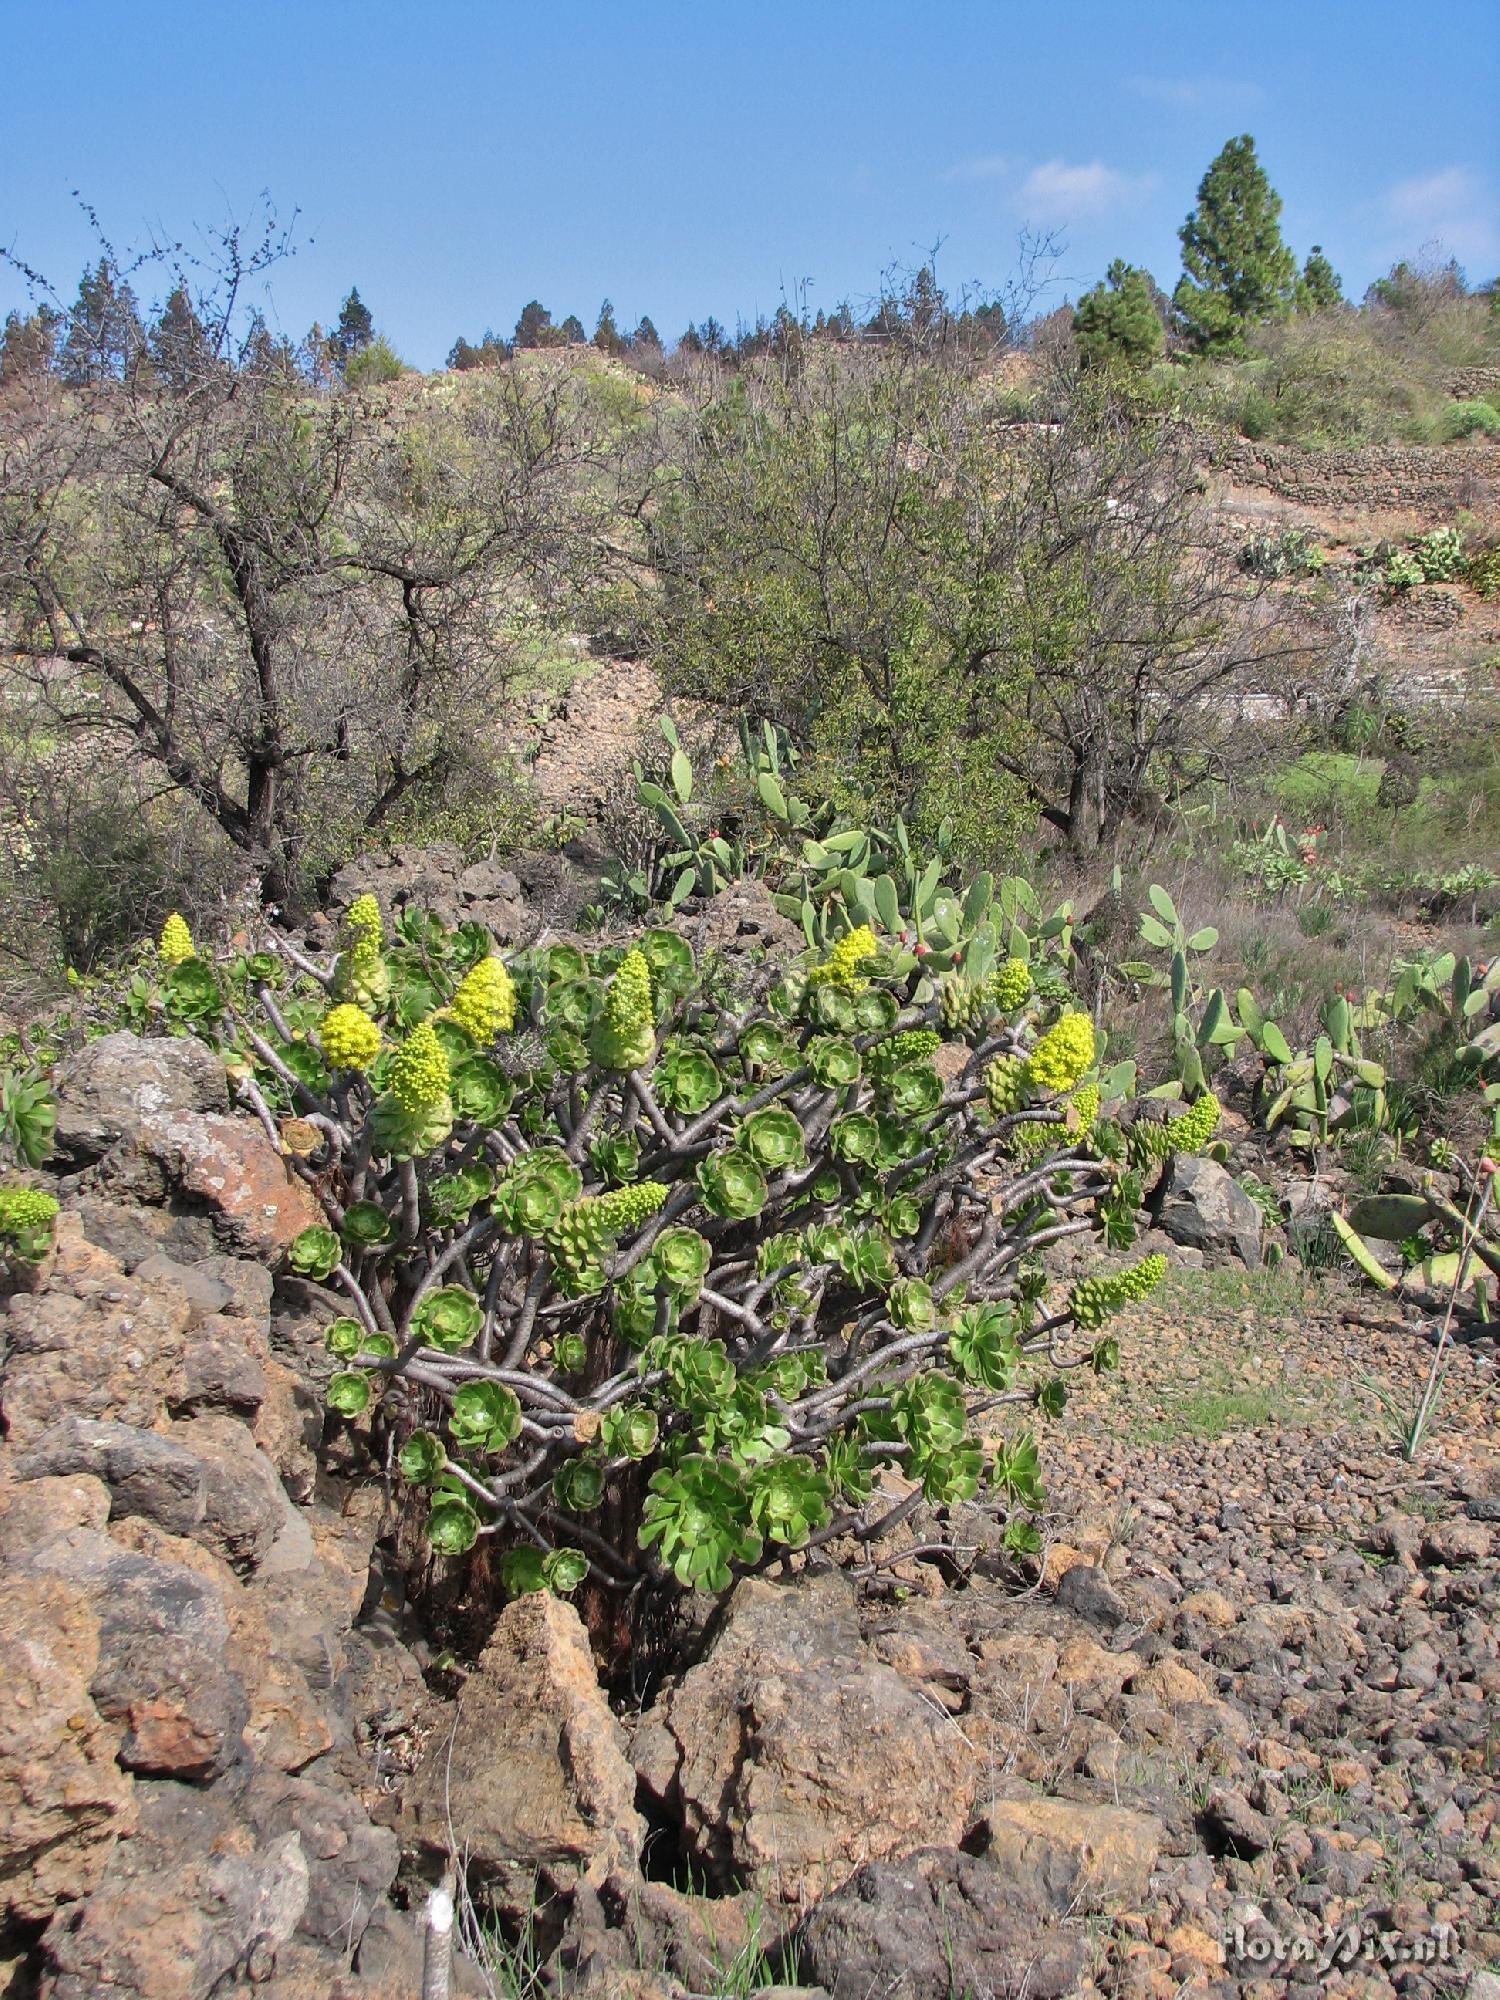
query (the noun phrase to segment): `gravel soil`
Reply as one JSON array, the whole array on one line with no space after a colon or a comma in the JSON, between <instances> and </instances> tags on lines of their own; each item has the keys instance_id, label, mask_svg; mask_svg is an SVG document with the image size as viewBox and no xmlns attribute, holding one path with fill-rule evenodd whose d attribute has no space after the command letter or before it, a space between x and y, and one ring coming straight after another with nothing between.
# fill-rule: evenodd
<instances>
[{"instance_id":1,"label":"gravel soil","mask_svg":"<svg viewBox=\"0 0 1500 2000\"><path fill-rule=\"evenodd\" d=\"M1094 1990L1109 1993L1488 1993L1483 1968L1500 1968L1500 1375L1493 1339L1450 1348L1437 1414L1415 1463L1402 1458L1394 1427L1421 1395L1436 1332L1332 1278L1314 1281L1285 1266L1261 1273L1181 1271L1122 1327L1121 1373L1076 1381L1066 1420L1044 1433L1052 1530L1042 1587L1114 1628L1105 1643L1150 1659L1157 1718L1127 1686L1078 1755L1076 1730L1023 1746L1022 1775L1083 1794L1151 1803L1181 1829L1157 1906L1100 1924Z\"/></svg>"}]
</instances>

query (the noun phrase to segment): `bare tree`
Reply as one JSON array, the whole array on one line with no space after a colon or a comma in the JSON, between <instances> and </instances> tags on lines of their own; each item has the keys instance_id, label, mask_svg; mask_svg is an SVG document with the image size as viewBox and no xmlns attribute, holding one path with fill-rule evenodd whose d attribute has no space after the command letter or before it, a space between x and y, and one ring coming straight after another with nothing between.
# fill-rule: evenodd
<instances>
[{"instance_id":1,"label":"bare tree","mask_svg":"<svg viewBox=\"0 0 1500 2000\"><path fill-rule=\"evenodd\" d=\"M1024 747L996 752L1001 767L1026 788L1040 816L1078 856L1117 844L1123 822L1158 784L1179 792L1210 775L1247 699L1274 695L1307 654L1306 635L1289 620L1282 600L1245 577L1202 502L1194 439L1187 427L1134 409L1074 375L1058 378L1048 402L1053 421L1023 431L1011 445L1009 560L998 584L999 631L965 663L971 674L993 660L1007 667L1005 700L1024 717Z\"/></svg>"},{"instance_id":2,"label":"bare tree","mask_svg":"<svg viewBox=\"0 0 1500 2000\"><path fill-rule=\"evenodd\" d=\"M1020 835L1040 817L1080 856L1113 842L1154 781L1179 787L1209 767L1204 753L1226 732L1240 695L1282 675L1297 646L1268 596L1241 573L1204 509L1190 434L1061 366L1037 387L1030 412L1019 418L1014 393L978 356L898 338L858 350L815 347L795 370L768 363L723 386L706 377L669 451L670 477L649 526L660 591L653 639L668 685L695 696L747 705L787 725L809 750L830 792L931 823L949 815L976 842Z\"/></svg>"},{"instance_id":3,"label":"bare tree","mask_svg":"<svg viewBox=\"0 0 1500 2000\"><path fill-rule=\"evenodd\" d=\"M295 899L332 818L349 828L373 827L413 785L432 783L496 716L525 631L556 608L592 557L591 523L608 498L592 475L599 456L598 425L570 372L538 357L496 374L356 392L319 392L292 349L246 311L247 293L285 247L272 229L252 247L231 229L203 266L163 252L169 314L171 367L160 365L161 338L76 386L30 375L0 410L0 598L13 672L65 736L124 738L251 861L268 899Z\"/></svg>"}]
</instances>

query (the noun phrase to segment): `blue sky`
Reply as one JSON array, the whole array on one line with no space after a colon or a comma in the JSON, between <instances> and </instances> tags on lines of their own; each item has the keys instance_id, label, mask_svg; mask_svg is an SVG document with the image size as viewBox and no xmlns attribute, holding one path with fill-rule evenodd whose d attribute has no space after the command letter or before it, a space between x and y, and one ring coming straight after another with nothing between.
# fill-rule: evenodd
<instances>
[{"instance_id":1,"label":"blue sky","mask_svg":"<svg viewBox=\"0 0 1500 2000\"><path fill-rule=\"evenodd\" d=\"M625 327L647 312L670 339L692 318L753 319L807 279L810 307L869 297L885 267L914 264L942 238L938 272L948 286L1004 282L1023 223L1064 237L1053 296L1076 295L1117 255L1147 265L1169 290L1179 268L1176 232L1207 164L1226 138L1249 130L1284 204L1283 230L1299 256L1320 241L1355 296L1393 261L1437 237L1479 283L1500 271L1500 9L1495 0L1454 0L1416 12L1391 0L1260 0L1252 7L1211 0L927 0L761 0L751 8L707 0L568 0L566 5L321 0L159 0L142 9L92 0L3 0L0 13L10 86L0 129L0 240L71 294L91 243L70 191L92 200L117 244L248 214L263 189L298 219L299 254L275 275L276 321L294 336L331 319L353 283L405 357L438 366L457 333L507 332L530 297L592 325L606 293ZM26 300L21 282L0 269L0 311Z\"/></svg>"}]
</instances>

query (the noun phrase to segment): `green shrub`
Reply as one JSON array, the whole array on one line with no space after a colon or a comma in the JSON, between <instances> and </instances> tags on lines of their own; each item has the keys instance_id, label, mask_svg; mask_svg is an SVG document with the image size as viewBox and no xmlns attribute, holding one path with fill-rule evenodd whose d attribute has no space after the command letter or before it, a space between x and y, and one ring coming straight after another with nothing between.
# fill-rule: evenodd
<instances>
[{"instance_id":1,"label":"green shrub","mask_svg":"<svg viewBox=\"0 0 1500 2000\"><path fill-rule=\"evenodd\" d=\"M1073 328L1079 351L1089 365L1133 369L1147 368L1162 352L1166 341L1156 288L1150 274L1116 259L1104 280L1082 295L1074 311Z\"/></svg>"},{"instance_id":2,"label":"green shrub","mask_svg":"<svg viewBox=\"0 0 1500 2000\"><path fill-rule=\"evenodd\" d=\"M1463 540L1459 529L1448 527L1433 530L1410 545L1412 554L1424 582L1450 582L1461 574L1463 569Z\"/></svg>"},{"instance_id":3,"label":"green shrub","mask_svg":"<svg viewBox=\"0 0 1500 2000\"><path fill-rule=\"evenodd\" d=\"M1458 441L1475 435L1490 436L1500 435L1500 414L1486 400L1458 400L1444 414L1442 421L1442 437L1447 442Z\"/></svg>"},{"instance_id":4,"label":"green shrub","mask_svg":"<svg viewBox=\"0 0 1500 2000\"><path fill-rule=\"evenodd\" d=\"M1240 566L1246 573L1265 580L1282 580L1295 577L1317 577L1327 566L1327 553L1302 530L1288 530L1278 536L1262 535L1253 538L1242 547L1239 558Z\"/></svg>"},{"instance_id":5,"label":"green shrub","mask_svg":"<svg viewBox=\"0 0 1500 2000\"><path fill-rule=\"evenodd\" d=\"M1468 555L1463 566L1464 581L1482 598L1488 601L1500 594L1500 545Z\"/></svg>"},{"instance_id":6,"label":"green shrub","mask_svg":"<svg viewBox=\"0 0 1500 2000\"><path fill-rule=\"evenodd\" d=\"M1397 549L1388 555L1381 571L1381 587L1388 596L1398 596L1428 580L1421 562L1413 551Z\"/></svg>"},{"instance_id":7,"label":"green shrub","mask_svg":"<svg viewBox=\"0 0 1500 2000\"><path fill-rule=\"evenodd\" d=\"M365 387L393 382L408 372L408 366L397 353L386 336L380 335L352 355L345 365L344 376L347 385L352 388Z\"/></svg>"},{"instance_id":8,"label":"green shrub","mask_svg":"<svg viewBox=\"0 0 1500 2000\"><path fill-rule=\"evenodd\" d=\"M244 1098L265 1116L312 1114L323 1149L300 1164L328 1216L291 1245L291 1270L343 1308L328 1330L331 1407L350 1420L380 1406L407 1482L426 1491L428 1538L445 1555L500 1536L507 1589L573 1588L586 1576L621 1590L648 1569L717 1591L732 1575L845 1528L867 1534L906 1509L879 1492L880 1469L894 1465L938 1509L979 1501L1006 1516L1011 1550L1034 1551L1040 1484L1029 1432L996 1447L973 1418L995 1404L1060 1412L1068 1366L1113 1366L1116 1344L1096 1334L1101 1317L1156 1281L1156 1259L1050 1299L1035 1250L1050 1236L1099 1228L1124 1249L1140 1194L1098 1090L1088 1016L1057 1010L1057 980L995 977L970 996L961 1074L932 1064L941 993L917 954L860 926L803 966L728 981L701 968L678 934L649 930L629 952L556 946L495 962L489 933L408 913L388 943L364 898L347 920L340 961L312 970L278 952L175 967L207 978L187 1025L223 1047ZM1001 1054L1016 1067L1011 1110L993 1114L984 1071ZM352 992L366 995L378 1037L348 1033Z\"/></svg>"},{"instance_id":9,"label":"green shrub","mask_svg":"<svg viewBox=\"0 0 1500 2000\"><path fill-rule=\"evenodd\" d=\"M0 780L0 930L11 962L22 961L50 982L72 967L89 972L120 958L143 932L155 932L174 906L196 914L232 898L244 872L216 827L182 794L154 796L141 770L106 755L92 762L48 750L28 757L17 753Z\"/></svg>"}]
</instances>

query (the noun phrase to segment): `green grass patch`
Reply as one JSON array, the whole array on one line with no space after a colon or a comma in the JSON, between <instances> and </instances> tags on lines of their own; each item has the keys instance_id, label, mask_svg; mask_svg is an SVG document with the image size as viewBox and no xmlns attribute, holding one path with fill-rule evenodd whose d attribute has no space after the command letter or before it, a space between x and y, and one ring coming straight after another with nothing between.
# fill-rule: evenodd
<instances>
[{"instance_id":1,"label":"green grass patch","mask_svg":"<svg viewBox=\"0 0 1500 2000\"><path fill-rule=\"evenodd\" d=\"M1135 1427L1135 1434L1144 1442L1169 1443L1179 1438L1216 1439L1233 1431L1261 1428L1284 1421L1281 1401L1267 1390L1196 1388L1178 1394L1164 1393L1161 1411L1155 1418L1143 1416Z\"/></svg>"},{"instance_id":2,"label":"green grass patch","mask_svg":"<svg viewBox=\"0 0 1500 2000\"><path fill-rule=\"evenodd\" d=\"M1441 874L1455 867L1457 859L1488 863L1500 850L1500 760L1482 731L1462 758L1453 750L1420 777L1417 796L1410 804L1395 808L1380 802L1379 789L1385 765L1382 758L1334 750L1309 750L1274 775L1266 788L1271 801L1293 827L1322 824L1330 833L1319 849L1323 867L1362 863Z\"/></svg>"},{"instance_id":3,"label":"green grass patch","mask_svg":"<svg viewBox=\"0 0 1500 2000\"><path fill-rule=\"evenodd\" d=\"M1346 815L1355 811L1375 809L1383 762L1343 751L1307 751L1272 780L1271 793L1283 812L1309 814L1331 809ZM1423 778L1423 789L1431 790L1432 780Z\"/></svg>"}]
</instances>

